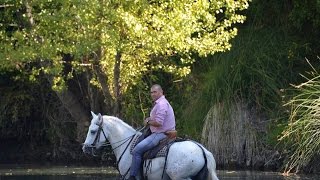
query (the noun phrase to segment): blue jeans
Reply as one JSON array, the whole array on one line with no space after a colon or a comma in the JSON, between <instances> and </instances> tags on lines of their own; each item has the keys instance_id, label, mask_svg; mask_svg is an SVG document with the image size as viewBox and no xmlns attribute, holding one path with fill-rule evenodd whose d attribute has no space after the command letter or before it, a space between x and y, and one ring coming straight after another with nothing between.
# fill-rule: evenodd
<instances>
[{"instance_id":1,"label":"blue jeans","mask_svg":"<svg viewBox=\"0 0 320 180\"><path fill-rule=\"evenodd\" d=\"M163 133L153 133L146 138L136 145L132 152L132 162L130 171L130 175L133 176L137 176L142 160L142 155L143 157L144 152L151 149L157 145L158 145L160 141L166 137L167 136Z\"/></svg>"}]
</instances>

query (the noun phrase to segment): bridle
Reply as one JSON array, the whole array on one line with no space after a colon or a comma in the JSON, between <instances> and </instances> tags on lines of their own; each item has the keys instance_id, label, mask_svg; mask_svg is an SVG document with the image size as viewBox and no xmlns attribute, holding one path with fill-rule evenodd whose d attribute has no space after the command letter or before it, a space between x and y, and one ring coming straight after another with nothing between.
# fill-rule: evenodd
<instances>
[{"instance_id":1,"label":"bridle","mask_svg":"<svg viewBox=\"0 0 320 180\"><path fill-rule=\"evenodd\" d=\"M129 141L129 142L124 150L121 154L119 158L116 163L117 165L117 169L119 173L123 178L127 175L130 170L130 167L124 175L121 175L120 171L118 166L124 154L127 150L137 133L134 134L119 141L113 143L107 142L107 137L103 129L103 121L102 116L99 116L99 121L102 122L98 124L98 130L94 141L91 145L86 147L90 147L92 152L91 152L93 156L99 156L96 154L95 153L93 149L97 149L96 144L99 143L100 137L101 132L102 132L104 136L106 141L102 143L101 147L102 146L106 146L110 145L112 147L112 145L119 143L122 143L120 144L114 148L112 148L112 150L113 152L118 148L122 146L124 144ZM143 127L136 131L141 131L144 127Z\"/></svg>"},{"instance_id":2,"label":"bridle","mask_svg":"<svg viewBox=\"0 0 320 180\"><path fill-rule=\"evenodd\" d=\"M124 144L131 139L131 141L136 134L134 134L130 136L119 141L113 143L107 142L108 139L107 138L106 134L103 129L103 121L102 116L99 116L99 119L100 123L96 125L98 125L98 130L95 138L92 144L91 145L87 145L87 147L92 148L96 148L97 150L97 143L99 143L101 133L102 131L102 135L103 134L106 141L102 143L101 144L100 146L104 146L105 147L110 145L111 146L118 143L122 143L111 150L113 150L113 151L118 148L122 146ZM92 154L93 156L97 156L99 155L95 154L92 150ZM130 144L129 142L128 146Z\"/></svg>"}]
</instances>

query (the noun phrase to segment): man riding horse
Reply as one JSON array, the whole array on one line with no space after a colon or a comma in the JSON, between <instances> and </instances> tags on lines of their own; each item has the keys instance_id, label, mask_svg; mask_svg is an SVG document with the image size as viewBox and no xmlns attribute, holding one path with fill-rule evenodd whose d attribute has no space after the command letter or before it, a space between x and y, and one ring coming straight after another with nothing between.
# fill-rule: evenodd
<instances>
[{"instance_id":1,"label":"man riding horse","mask_svg":"<svg viewBox=\"0 0 320 180\"><path fill-rule=\"evenodd\" d=\"M144 120L145 125L150 125L151 134L135 146L132 153L132 162L130 170L130 175L129 180L135 180L138 174L140 166L142 161L142 157L145 152L151 149L159 144L159 142L167 137L168 132L175 130L175 119L174 112L172 107L163 94L163 91L160 85L156 84L151 87L151 96L154 104L149 117Z\"/></svg>"}]
</instances>

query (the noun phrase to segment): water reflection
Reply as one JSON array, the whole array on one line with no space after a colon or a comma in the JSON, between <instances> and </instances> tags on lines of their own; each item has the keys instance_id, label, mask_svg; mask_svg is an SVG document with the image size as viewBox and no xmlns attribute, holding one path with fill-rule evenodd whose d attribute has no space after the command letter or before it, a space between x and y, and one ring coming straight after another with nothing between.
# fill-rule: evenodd
<instances>
[{"instance_id":1,"label":"water reflection","mask_svg":"<svg viewBox=\"0 0 320 180\"><path fill-rule=\"evenodd\" d=\"M276 172L272 172L252 171L218 171L218 176L220 180L245 180L313 180L320 179L320 176L314 175L294 175L294 174L287 176L282 175L281 173Z\"/></svg>"},{"instance_id":2,"label":"water reflection","mask_svg":"<svg viewBox=\"0 0 320 180\"><path fill-rule=\"evenodd\" d=\"M104 175L96 176L98 175L29 175L23 176L25 175L21 175L17 176L0 176L0 180L113 180L120 179L114 176L112 177Z\"/></svg>"},{"instance_id":3,"label":"water reflection","mask_svg":"<svg viewBox=\"0 0 320 180\"><path fill-rule=\"evenodd\" d=\"M0 169L0 180L115 180L119 179L116 170L112 168L108 167L81 167L73 168L69 167L33 168L25 168L22 167L18 168L14 168ZM234 171L218 170L217 173L220 180L276 180L307 180L320 179L320 175L296 175L284 176L280 173L274 172L245 171Z\"/></svg>"}]
</instances>

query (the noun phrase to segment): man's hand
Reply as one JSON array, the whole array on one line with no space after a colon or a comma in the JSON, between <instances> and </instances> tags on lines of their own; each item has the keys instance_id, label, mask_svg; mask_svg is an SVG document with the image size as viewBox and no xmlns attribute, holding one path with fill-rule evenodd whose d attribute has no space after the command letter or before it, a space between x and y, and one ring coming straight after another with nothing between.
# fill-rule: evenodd
<instances>
[{"instance_id":1,"label":"man's hand","mask_svg":"<svg viewBox=\"0 0 320 180\"><path fill-rule=\"evenodd\" d=\"M151 119L151 117L149 117L144 120L144 124L145 126L148 125L156 127L160 127L162 125L160 124L155 120Z\"/></svg>"},{"instance_id":2,"label":"man's hand","mask_svg":"<svg viewBox=\"0 0 320 180\"><path fill-rule=\"evenodd\" d=\"M144 121L144 126L147 126L149 121L151 120L151 117L147 117Z\"/></svg>"}]
</instances>

